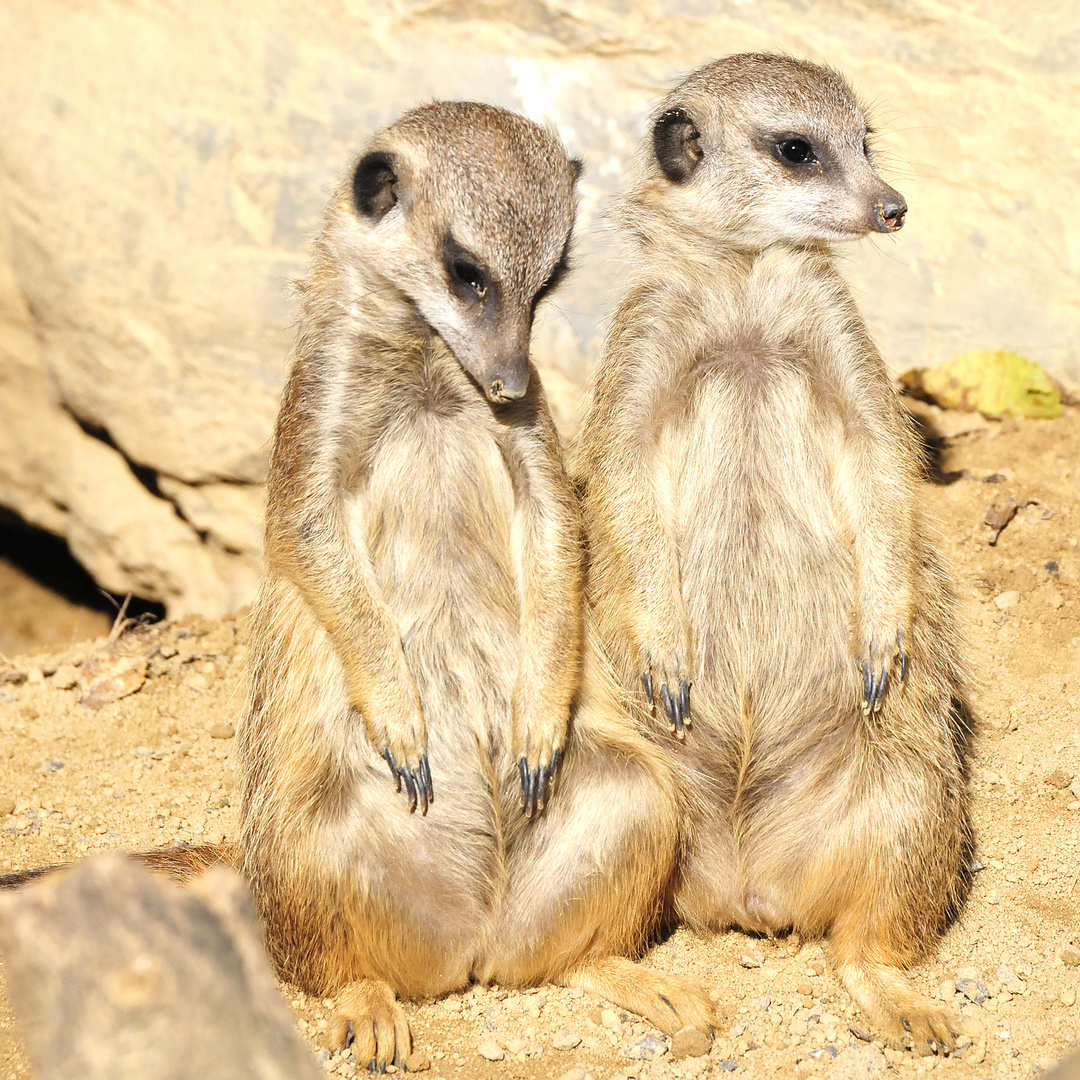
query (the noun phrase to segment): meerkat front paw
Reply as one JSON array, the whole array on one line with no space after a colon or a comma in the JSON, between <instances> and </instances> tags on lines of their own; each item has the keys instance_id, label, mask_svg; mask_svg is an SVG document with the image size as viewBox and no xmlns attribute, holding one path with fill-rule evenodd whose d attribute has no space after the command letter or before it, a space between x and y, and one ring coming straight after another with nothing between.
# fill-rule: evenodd
<instances>
[{"instance_id":1,"label":"meerkat front paw","mask_svg":"<svg viewBox=\"0 0 1080 1080\"><path fill-rule=\"evenodd\" d=\"M891 629L882 631L865 633L858 660L862 677L862 711L867 714L879 712L884 696L890 684L901 685L906 681L908 664L904 629Z\"/></svg>"},{"instance_id":2,"label":"meerkat front paw","mask_svg":"<svg viewBox=\"0 0 1080 1080\"><path fill-rule=\"evenodd\" d=\"M529 819L542 812L551 794L562 759L569 714L562 710L550 710L539 714L519 703L524 699L524 694L518 694L519 704L515 706L514 741L521 783L521 808Z\"/></svg>"},{"instance_id":3,"label":"meerkat front paw","mask_svg":"<svg viewBox=\"0 0 1080 1080\"><path fill-rule=\"evenodd\" d=\"M675 635L679 643L658 648L638 647L643 669L642 684L647 699L655 714L666 716L670 731L680 741L685 740L685 730L691 726L692 721L690 709L690 667L689 628L683 628L680 634Z\"/></svg>"},{"instance_id":4,"label":"meerkat front paw","mask_svg":"<svg viewBox=\"0 0 1080 1080\"><path fill-rule=\"evenodd\" d=\"M410 813L420 807L421 815L426 815L429 805L434 799L430 767L427 759L426 730L415 691L411 694L400 694L396 706L393 701L382 700L367 706L352 705L352 715L365 723L370 743L386 761L398 792L404 791L408 799Z\"/></svg>"}]
</instances>

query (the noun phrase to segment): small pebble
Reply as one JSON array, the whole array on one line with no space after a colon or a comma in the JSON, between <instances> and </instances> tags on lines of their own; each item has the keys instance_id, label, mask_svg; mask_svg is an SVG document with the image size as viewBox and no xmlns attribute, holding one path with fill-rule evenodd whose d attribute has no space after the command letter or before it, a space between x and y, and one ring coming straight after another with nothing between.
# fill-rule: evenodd
<instances>
[{"instance_id":1,"label":"small pebble","mask_svg":"<svg viewBox=\"0 0 1080 1080\"><path fill-rule=\"evenodd\" d=\"M614 1009L607 1008L602 1010L601 1015L601 1024L607 1028L613 1030L619 1027L619 1022L618 1015Z\"/></svg>"},{"instance_id":2,"label":"small pebble","mask_svg":"<svg viewBox=\"0 0 1080 1080\"><path fill-rule=\"evenodd\" d=\"M987 985L982 979L966 978L957 978L956 983L957 990L975 1004L980 1005L987 1001L990 995Z\"/></svg>"},{"instance_id":3,"label":"small pebble","mask_svg":"<svg viewBox=\"0 0 1080 1080\"><path fill-rule=\"evenodd\" d=\"M739 962L744 968L752 969L761 967L764 962L764 958L760 951L754 949L740 955Z\"/></svg>"},{"instance_id":4,"label":"small pebble","mask_svg":"<svg viewBox=\"0 0 1080 1080\"><path fill-rule=\"evenodd\" d=\"M590 1074L582 1067L578 1066L568 1070L559 1077L558 1080L584 1080L591 1079Z\"/></svg>"},{"instance_id":5,"label":"small pebble","mask_svg":"<svg viewBox=\"0 0 1080 1080\"><path fill-rule=\"evenodd\" d=\"M634 1060L653 1061L658 1059L668 1052L667 1044L661 1039L651 1036L646 1036L641 1039L623 1048L622 1052L623 1056Z\"/></svg>"},{"instance_id":6,"label":"small pebble","mask_svg":"<svg viewBox=\"0 0 1080 1080\"><path fill-rule=\"evenodd\" d=\"M1067 967L1076 967L1080 966L1080 949L1072 945L1067 945L1059 951L1059 958Z\"/></svg>"},{"instance_id":7,"label":"small pebble","mask_svg":"<svg viewBox=\"0 0 1080 1080\"><path fill-rule=\"evenodd\" d=\"M1076 990L1070 987L1061 991L1060 996L1061 1002L1068 1007L1072 1007L1076 1003L1077 997Z\"/></svg>"},{"instance_id":8,"label":"small pebble","mask_svg":"<svg viewBox=\"0 0 1080 1080\"><path fill-rule=\"evenodd\" d=\"M529 1046L527 1039L517 1038L504 1039L504 1046L509 1054L516 1055L526 1050Z\"/></svg>"},{"instance_id":9,"label":"small pebble","mask_svg":"<svg viewBox=\"0 0 1080 1080\"><path fill-rule=\"evenodd\" d=\"M6 797L0 797L0 817L8 816L14 813L16 807L16 803L13 799Z\"/></svg>"},{"instance_id":10,"label":"small pebble","mask_svg":"<svg viewBox=\"0 0 1080 1080\"><path fill-rule=\"evenodd\" d=\"M425 1054L413 1052L405 1060L405 1065L406 1071L410 1073L428 1071L431 1066L431 1061Z\"/></svg>"},{"instance_id":11,"label":"small pebble","mask_svg":"<svg viewBox=\"0 0 1080 1080\"><path fill-rule=\"evenodd\" d=\"M999 594L994 601L995 605L1001 610L1008 610L1014 607L1019 603L1020 597L1020 593L1014 590L1010 590Z\"/></svg>"},{"instance_id":12,"label":"small pebble","mask_svg":"<svg viewBox=\"0 0 1080 1080\"><path fill-rule=\"evenodd\" d=\"M689 1026L676 1032L671 1041L670 1052L672 1059L679 1060L689 1057L699 1057L709 1053L712 1041L705 1032L695 1027Z\"/></svg>"},{"instance_id":13,"label":"small pebble","mask_svg":"<svg viewBox=\"0 0 1080 1080\"><path fill-rule=\"evenodd\" d=\"M956 992L956 983L951 979L946 979L939 985L939 995L942 1000L947 1001L953 998Z\"/></svg>"},{"instance_id":14,"label":"small pebble","mask_svg":"<svg viewBox=\"0 0 1080 1080\"><path fill-rule=\"evenodd\" d=\"M566 1051L576 1048L582 1041L581 1036L576 1032L568 1029L558 1032L553 1039L553 1045L555 1049Z\"/></svg>"},{"instance_id":15,"label":"small pebble","mask_svg":"<svg viewBox=\"0 0 1080 1080\"><path fill-rule=\"evenodd\" d=\"M487 1060L492 1061L500 1061L504 1059L505 1055L504 1051L494 1039L487 1039L480 1043L478 1049L478 1053Z\"/></svg>"},{"instance_id":16,"label":"small pebble","mask_svg":"<svg viewBox=\"0 0 1080 1080\"><path fill-rule=\"evenodd\" d=\"M725 1059L717 1062L717 1068L721 1071L735 1071L739 1063L734 1059Z\"/></svg>"},{"instance_id":17,"label":"small pebble","mask_svg":"<svg viewBox=\"0 0 1080 1080\"><path fill-rule=\"evenodd\" d=\"M1046 775L1045 779L1048 784L1059 790L1063 790L1069 787L1072 777L1061 768L1057 768Z\"/></svg>"},{"instance_id":18,"label":"small pebble","mask_svg":"<svg viewBox=\"0 0 1080 1080\"><path fill-rule=\"evenodd\" d=\"M235 730L233 724L219 722L211 725L208 729L211 738L221 740L234 738Z\"/></svg>"}]
</instances>

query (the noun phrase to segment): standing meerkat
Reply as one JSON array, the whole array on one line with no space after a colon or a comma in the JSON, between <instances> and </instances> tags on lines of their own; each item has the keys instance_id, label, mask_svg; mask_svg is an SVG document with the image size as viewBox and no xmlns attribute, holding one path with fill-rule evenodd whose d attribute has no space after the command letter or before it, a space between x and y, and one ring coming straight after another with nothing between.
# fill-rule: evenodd
<instances>
[{"instance_id":1,"label":"standing meerkat","mask_svg":"<svg viewBox=\"0 0 1080 1080\"><path fill-rule=\"evenodd\" d=\"M709 64L685 80L660 106L620 215L634 245L626 290L607 337L571 471L582 494L590 558L587 589L595 627L639 722L677 768L690 831L673 906L693 927L825 935L840 977L851 995L890 1040L947 1050L955 1043L951 1018L916 994L903 971L930 951L963 898L971 844L965 771L970 717L952 595L919 510L920 448L835 260L835 243L902 227L906 204L875 172L866 115L842 76L826 68L779 55L737 55Z\"/></svg>"},{"instance_id":2,"label":"standing meerkat","mask_svg":"<svg viewBox=\"0 0 1080 1080\"><path fill-rule=\"evenodd\" d=\"M270 464L266 536L267 570L252 620L249 700L237 743L243 770L239 861L266 926L268 946L284 977L318 996L337 995L342 1034L354 1030L360 1058L379 1068L409 1055L409 1027L397 997L432 997L478 981L580 985L646 1015L665 1030L708 1025L709 1003L695 983L640 968L626 957L642 946L660 915L677 856L679 817L672 770L622 719L617 690L598 674L579 690L582 662L580 519L529 348L534 309L566 264L578 170L553 134L510 112L473 103L437 103L413 110L374 138L331 199L308 276L299 284L299 327Z\"/></svg>"}]
</instances>

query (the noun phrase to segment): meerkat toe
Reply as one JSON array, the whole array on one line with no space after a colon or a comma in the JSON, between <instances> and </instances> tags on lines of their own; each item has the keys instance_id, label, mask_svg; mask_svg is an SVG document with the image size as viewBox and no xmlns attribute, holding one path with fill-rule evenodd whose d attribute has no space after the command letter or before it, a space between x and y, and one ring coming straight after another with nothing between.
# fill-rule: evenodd
<instances>
[{"instance_id":1,"label":"meerkat toe","mask_svg":"<svg viewBox=\"0 0 1080 1080\"><path fill-rule=\"evenodd\" d=\"M685 1028L692 1027L706 1034L711 1041L714 1036L714 1018L712 1004L704 990L695 980L670 975L663 977L663 985L656 993L657 1005L655 1009L645 1014L655 1025L669 1034L673 1034Z\"/></svg>"}]
</instances>

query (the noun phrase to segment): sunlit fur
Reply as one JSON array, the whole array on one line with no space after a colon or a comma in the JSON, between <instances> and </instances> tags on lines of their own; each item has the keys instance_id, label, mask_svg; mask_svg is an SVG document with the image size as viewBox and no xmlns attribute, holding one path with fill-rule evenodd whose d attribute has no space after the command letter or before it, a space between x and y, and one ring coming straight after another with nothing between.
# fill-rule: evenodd
<instances>
[{"instance_id":1,"label":"sunlit fur","mask_svg":"<svg viewBox=\"0 0 1080 1080\"><path fill-rule=\"evenodd\" d=\"M647 971L630 962L659 919L679 849L678 811L672 768L623 722L618 692L582 644L580 518L536 371L521 399L495 405L484 396L483 372L509 341L527 341L536 294L564 257L573 219L575 169L554 135L513 114L482 105L439 103L410 112L366 148L391 156L395 205L375 222L359 212L349 177L332 197L308 275L299 285L300 322L271 461L264 582L251 622L250 693L238 743L244 773L240 859L266 926L269 949L283 975L314 995L338 995L340 1038L351 1025L363 1064L406 1059L409 1027L396 995L420 999L465 987L472 979L518 985L558 979L610 997L669 1030L708 1023L708 1000L692 982ZM441 250L448 231L492 271L502 290L499 322L480 338L450 288ZM565 760L545 811L528 821L520 806L519 756L536 766L564 747ZM381 754L387 745L400 765L429 757L435 799L425 815L411 810ZM582 663L592 671L587 692L578 693Z\"/></svg>"},{"instance_id":2,"label":"sunlit fur","mask_svg":"<svg viewBox=\"0 0 1080 1080\"><path fill-rule=\"evenodd\" d=\"M682 184L665 178L648 139L619 211L633 248L625 263L625 293L611 324L571 469L583 498L589 554L589 617L629 699L632 718L678 772L682 803L690 824L674 903L677 915L692 926L825 935L842 982L884 1037L947 1050L955 1030L949 1017L916 994L902 971L933 948L964 895L971 844L966 775L969 712L953 596L920 512L920 446L835 262L832 239L867 232L885 188L861 151L867 122L846 82L831 70L782 57L749 55L723 59L690 76L655 112L684 109L701 132L702 160ZM795 177L755 142L762 130L813 134L835 149L831 171ZM678 743L661 708L649 710L641 679L647 670L656 689L689 681L692 726ZM863 664L890 677L879 712L863 709ZM902 685L897 633L909 659Z\"/></svg>"}]
</instances>

